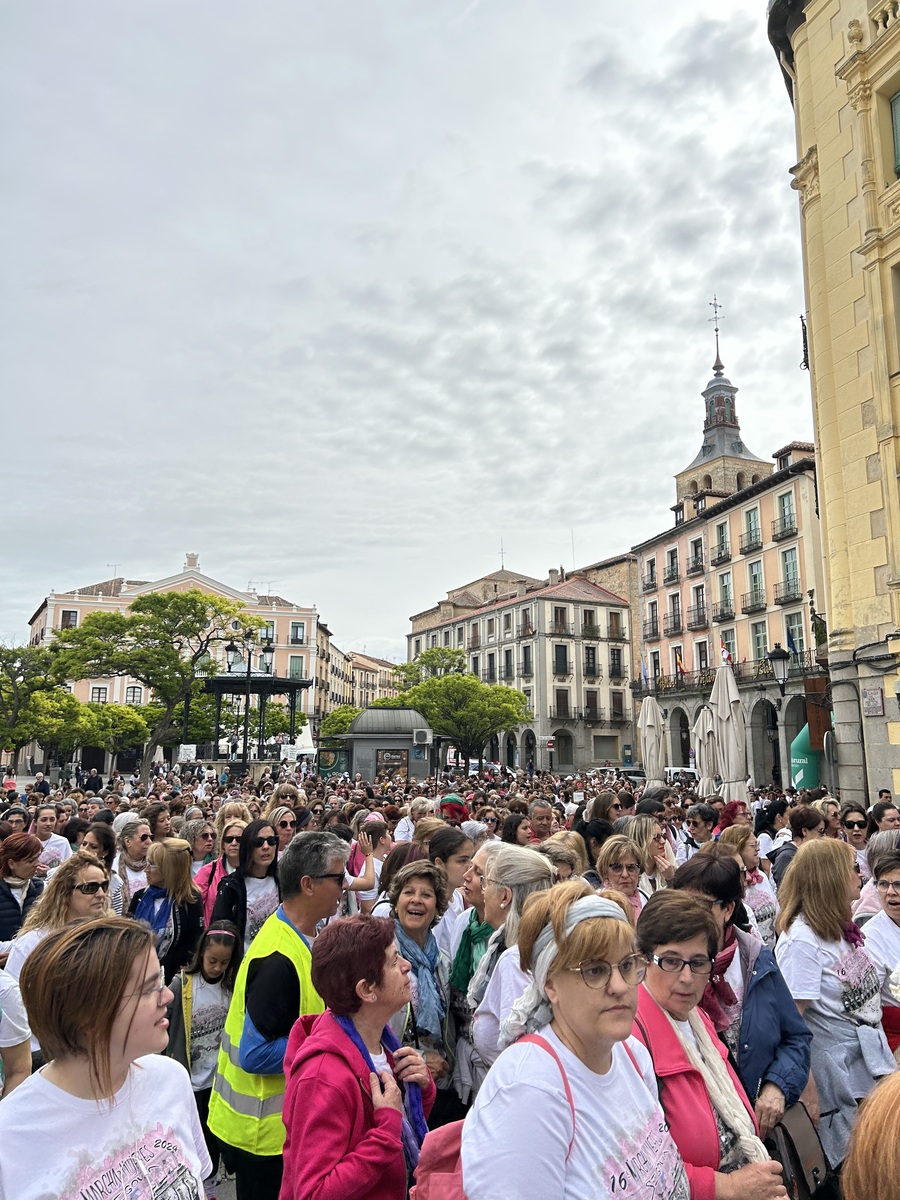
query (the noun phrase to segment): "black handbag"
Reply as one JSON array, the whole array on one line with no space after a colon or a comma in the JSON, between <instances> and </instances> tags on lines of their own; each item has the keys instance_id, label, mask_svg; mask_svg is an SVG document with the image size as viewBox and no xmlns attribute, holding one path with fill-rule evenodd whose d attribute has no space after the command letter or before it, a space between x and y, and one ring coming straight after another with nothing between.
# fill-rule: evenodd
<instances>
[{"instance_id":1,"label":"black handbag","mask_svg":"<svg viewBox=\"0 0 900 1200\"><path fill-rule=\"evenodd\" d=\"M773 1159L781 1163L783 1170L783 1183L791 1200L809 1200L817 1195L831 1177L826 1157L815 1127L804 1105L799 1102L785 1110L781 1119L766 1139L765 1144Z\"/></svg>"}]
</instances>

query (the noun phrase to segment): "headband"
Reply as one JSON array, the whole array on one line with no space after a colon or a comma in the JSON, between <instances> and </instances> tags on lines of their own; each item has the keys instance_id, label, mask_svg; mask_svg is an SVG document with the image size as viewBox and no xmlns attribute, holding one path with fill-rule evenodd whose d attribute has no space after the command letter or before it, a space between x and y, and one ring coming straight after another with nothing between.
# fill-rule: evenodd
<instances>
[{"instance_id":1,"label":"headband","mask_svg":"<svg viewBox=\"0 0 900 1200\"><path fill-rule=\"evenodd\" d=\"M531 963L532 981L513 1006L509 1015L501 1024L499 1041L502 1047L512 1043L525 1033L532 1033L548 1024L552 1018L552 1009L544 988L550 969L559 951L552 924L548 922L540 932L532 950ZM582 921L598 918L617 919L630 926L630 921L621 907L614 901L596 895L579 898L566 911L565 932L568 936Z\"/></svg>"},{"instance_id":2,"label":"headband","mask_svg":"<svg viewBox=\"0 0 900 1200\"><path fill-rule=\"evenodd\" d=\"M234 933L228 930L213 928L211 928L206 931L206 936L214 935L227 937L235 940L236 936Z\"/></svg>"}]
</instances>

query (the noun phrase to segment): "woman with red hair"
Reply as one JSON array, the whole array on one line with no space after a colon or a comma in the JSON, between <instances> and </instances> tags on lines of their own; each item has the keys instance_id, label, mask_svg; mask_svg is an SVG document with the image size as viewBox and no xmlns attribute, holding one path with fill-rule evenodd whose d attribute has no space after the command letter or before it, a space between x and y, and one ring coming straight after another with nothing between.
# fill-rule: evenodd
<instances>
[{"instance_id":1,"label":"woman with red hair","mask_svg":"<svg viewBox=\"0 0 900 1200\"><path fill-rule=\"evenodd\" d=\"M713 832L715 836L733 825L751 825L751 816L745 801L733 801L726 804L722 809L718 823Z\"/></svg>"},{"instance_id":2,"label":"woman with red hair","mask_svg":"<svg viewBox=\"0 0 900 1200\"><path fill-rule=\"evenodd\" d=\"M44 845L36 836L20 832L11 834L0 843L0 952L10 948L1 944L11 941L20 929L31 907L42 893L43 881L34 878Z\"/></svg>"}]
</instances>

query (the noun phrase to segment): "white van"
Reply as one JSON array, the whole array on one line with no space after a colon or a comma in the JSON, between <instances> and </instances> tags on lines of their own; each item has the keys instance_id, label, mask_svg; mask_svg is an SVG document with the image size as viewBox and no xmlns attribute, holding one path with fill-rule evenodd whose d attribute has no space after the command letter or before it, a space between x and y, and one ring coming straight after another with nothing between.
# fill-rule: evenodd
<instances>
[{"instance_id":1,"label":"white van","mask_svg":"<svg viewBox=\"0 0 900 1200\"><path fill-rule=\"evenodd\" d=\"M678 767L666 766L664 769L664 775L666 783L670 785L683 780L689 781L695 785L699 782L699 773L695 768L686 766Z\"/></svg>"}]
</instances>

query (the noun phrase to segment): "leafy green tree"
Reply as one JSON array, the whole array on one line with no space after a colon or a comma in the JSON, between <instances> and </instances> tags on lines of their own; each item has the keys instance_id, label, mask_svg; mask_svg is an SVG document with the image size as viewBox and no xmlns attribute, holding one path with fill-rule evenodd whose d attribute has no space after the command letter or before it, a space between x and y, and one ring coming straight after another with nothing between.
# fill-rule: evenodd
<instances>
[{"instance_id":1,"label":"leafy green tree","mask_svg":"<svg viewBox=\"0 0 900 1200\"><path fill-rule=\"evenodd\" d=\"M395 669L398 688L403 693L428 678L464 673L466 669L466 657L464 651L445 647L432 647L421 652L413 662L398 664Z\"/></svg>"},{"instance_id":2,"label":"leafy green tree","mask_svg":"<svg viewBox=\"0 0 900 1200\"><path fill-rule=\"evenodd\" d=\"M500 685L485 685L473 675L450 673L425 679L399 696L374 702L373 707L412 707L423 715L434 732L455 745L464 762L476 757L481 764L485 746L494 735L509 732L529 719L529 709L524 695L514 689Z\"/></svg>"},{"instance_id":3,"label":"leafy green tree","mask_svg":"<svg viewBox=\"0 0 900 1200\"><path fill-rule=\"evenodd\" d=\"M0 646L0 741L3 748L12 749L16 759L20 749L32 739L26 723L22 724L22 718L34 694L53 688L54 684L50 677L51 655L49 648L32 646Z\"/></svg>"},{"instance_id":4,"label":"leafy green tree","mask_svg":"<svg viewBox=\"0 0 900 1200\"><path fill-rule=\"evenodd\" d=\"M101 745L101 735L96 709L100 706L92 706L79 701L75 696L61 688L56 688L51 691L42 691L33 695L20 721L23 732L27 734L26 741L37 741L52 760L71 756L78 747Z\"/></svg>"},{"instance_id":5,"label":"leafy green tree","mask_svg":"<svg viewBox=\"0 0 900 1200\"><path fill-rule=\"evenodd\" d=\"M114 704L90 705L94 713L96 730L95 735L96 740L88 744L99 746L115 755L123 751L141 747L149 740L150 728L141 708L135 706Z\"/></svg>"},{"instance_id":6,"label":"leafy green tree","mask_svg":"<svg viewBox=\"0 0 900 1200\"><path fill-rule=\"evenodd\" d=\"M347 733L352 722L363 710L351 705L342 705L333 710L322 721L319 732L321 739L334 738Z\"/></svg>"},{"instance_id":7,"label":"leafy green tree","mask_svg":"<svg viewBox=\"0 0 900 1200\"><path fill-rule=\"evenodd\" d=\"M250 616L238 602L193 589L186 592L149 593L137 598L126 613L102 612L88 614L77 629L58 630L52 647L55 679L81 679L105 676L130 676L151 689L158 714L150 730L142 764L141 779L146 783L156 749L177 729L175 715L179 704L201 692L204 675L215 672L215 663L211 656L218 643L231 640L231 622L239 618L244 629L260 626L261 619Z\"/></svg>"}]
</instances>

